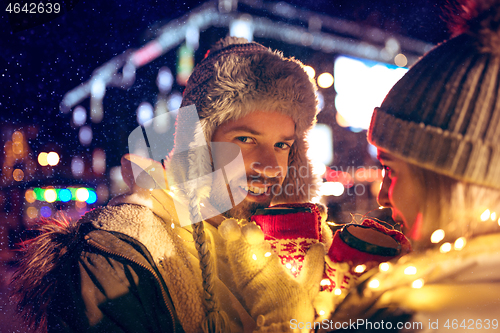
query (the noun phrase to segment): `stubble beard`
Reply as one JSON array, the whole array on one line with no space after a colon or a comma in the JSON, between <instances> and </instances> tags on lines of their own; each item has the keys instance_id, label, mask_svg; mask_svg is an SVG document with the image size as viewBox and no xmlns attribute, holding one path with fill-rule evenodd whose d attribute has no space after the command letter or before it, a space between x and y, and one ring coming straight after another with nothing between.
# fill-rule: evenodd
<instances>
[{"instance_id":1,"label":"stubble beard","mask_svg":"<svg viewBox=\"0 0 500 333\"><path fill-rule=\"evenodd\" d=\"M253 202L245 199L235 206L228 210L224 211L220 208L220 202L226 198L221 199L220 195L217 195L218 191L212 191L212 194L209 199L210 203L218 210L223 212L220 214L226 218L242 219L249 220L255 213L257 209L270 207L273 197L272 193L267 201L261 202ZM229 186L227 186L227 193L231 193Z\"/></svg>"}]
</instances>

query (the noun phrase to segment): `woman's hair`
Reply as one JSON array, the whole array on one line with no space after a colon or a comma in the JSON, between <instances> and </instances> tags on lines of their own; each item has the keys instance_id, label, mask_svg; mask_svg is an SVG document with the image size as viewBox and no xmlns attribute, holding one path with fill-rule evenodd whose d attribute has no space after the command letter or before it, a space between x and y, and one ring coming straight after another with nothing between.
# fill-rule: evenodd
<instances>
[{"instance_id":1,"label":"woman's hair","mask_svg":"<svg viewBox=\"0 0 500 333\"><path fill-rule=\"evenodd\" d=\"M442 229L445 233L445 237L441 242L453 242L460 237L469 238L481 234L500 232L500 190L458 180L409 163L410 169L421 188L421 193L423 201L423 215L421 233L423 243L428 243L432 234L435 230ZM484 212L489 209L490 215ZM487 217L487 221L481 221Z\"/></svg>"}]
</instances>

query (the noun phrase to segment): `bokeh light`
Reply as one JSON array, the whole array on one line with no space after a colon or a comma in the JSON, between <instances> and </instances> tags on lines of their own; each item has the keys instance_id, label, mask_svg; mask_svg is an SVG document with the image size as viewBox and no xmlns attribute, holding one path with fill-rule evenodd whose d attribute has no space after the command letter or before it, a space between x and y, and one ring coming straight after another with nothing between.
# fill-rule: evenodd
<instances>
[{"instance_id":1,"label":"bokeh light","mask_svg":"<svg viewBox=\"0 0 500 333\"><path fill-rule=\"evenodd\" d=\"M54 152L51 152L47 154L47 162L50 166L54 166L58 164L60 159L58 153Z\"/></svg>"},{"instance_id":2,"label":"bokeh light","mask_svg":"<svg viewBox=\"0 0 500 333\"><path fill-rule=\"evenodd\" d=\"M25 192L25 199L28 203L32 203L36 201L36 196L33 190L30 189Z\"/></svg>"},{"instance_id":3,"label":"bokeh light","mask_svg":"<svg viewBox=\"0 0 500 333\"><path fill-rule=\"evenodd\" d=\"M28 207L26 211L26 214L28 218L33 219L38 217L38 210L34 207Z\"/></svg>"},{"instance_id":4,"label":"bokeh light","mask_svg":"<svg viewBox=\"0 0 500 333\"><path fill-rule=\"evenodd\" d=\"M97 200L97 196L95 192L93 191L88 191L88 198L85 200L87 204L94 204Z\"/></svg>"},{"instance_id":5,"label":"bokeh light","mask_svg":"<svg viewBox=\"0 0 500 333\"><path fill-rule=\"evenodd\" d=\"M57 194L55 190L53 189L46 189L44 193L44 197L45 201L49 202L50 203L55 202L57 198Z\"/></svg>"},{"instance_id":6,"label":"bokeh light","mask_svg":"<svg viewBox=\"0 0 500 333\"><path fill-rule=\"evenodd\" d=\"M72 195L70 190L68 189L61 189L58 194L59 200L61 200L63 202L67 202L71 200L72 199Z\"/></svg>"},{"instance_id":7,"label":"bokeh light","mask_svg":"<svg viewBox=\"0 0 500 333\"><path fill-rule=\"evenodd\" d=\"M394 63L399 67L405 67L407 64L408 63L407 58L405 55L400 53L401 54L396 55L394 59Z\"/></svg>"},{"instance_id":8,"label":"bokeh light","mask_svg":"<svg viewBox=\"0 0 500 333\"><path fill-rule=\"evenodd\" d=\"M84 202L89 198L89 191L85 188L79 188L76 192L76 197L77 201Z\"/></svg>"},{"instance_id":9,"label":"bokeh light","mask_svg":"<svg viewBox=\"0 0 500 333\"><path fill-rule=\"evenodd\" d=\"M327 72L320 74L317 79L318 85L319 87L324 88L328 88L332 86L334 82L334 78L332 74Z\"/></svg>"},{"instance_id":10,"label":"bokeh light","mask_svg":"<svg viewBox=\"0 0 500 333\"><path fill-rule=\"evenodd\" d=\"M47 218L51 216L52 215L52 211L50 207L46 206L42 206L44 207L41 207L40 211L40 215L43 217Z\"/></svg>"},{"instance_id":11,"label":"bokeh light","mask_svg":"<svg viewBox=\"0 0 500 333\"><path fill-rule=\"evenodd\" d=\"M42 166L46 166L48 165L47 156L48 154L45 152L41 152L38 156L38 163Z\"/></svg>"},{"instance_id":12,"label":"bokeh light","mask_svg":"<svg viewBox=\"0 0 500 333\"><path fill-rule=\"evenodd\" d=\"M13 176L14 180L19 182L23 180L24 178L24 174L23 170L19 169L15 169L13 172Z\"/></svg>"}]
</instances>

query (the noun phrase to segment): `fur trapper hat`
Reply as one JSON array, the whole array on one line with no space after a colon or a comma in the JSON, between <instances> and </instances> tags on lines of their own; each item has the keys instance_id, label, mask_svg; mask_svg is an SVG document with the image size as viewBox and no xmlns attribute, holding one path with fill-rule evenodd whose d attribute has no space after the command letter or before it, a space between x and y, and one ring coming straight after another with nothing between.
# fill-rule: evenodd
<instances>
[{"instance_id":1,"label":"fur trapper hat","mask_svg":"<svg viewBox=\"0 0 500 333\"><path fill-rule=\"evenodd\" d=\"M305 202L316 196L317 180L312 174L310 162L306 156L307 144L305 137L306 133L316 122L317 109L316 88L315 84L307 75L301 62L292 58L287 58L278 52L274 52L258 43L248 41L242 38L227 37L216 44L195 68L189 79L185 90L181 107L196 106L197 113L201 121L201 128L193 128L192 120L182 108L178 113L174 154L181 154L190 147L201 147L206 141L209 145L217 127L228 121L241 118L256 110L282 113L291 117L296 125L296 140L291 149L289 160L289 172L283 181L283 186L290 184L287 188L294 188L293 195L281 195L275 198L273 203L296 202ZM209 152L198 149L196 156L187 157L188 180L198 178L213 171ZM210 184L205 183L206 191L199 191L208 195ZM179 174L173 176L179 179Z\"/></svg>"},{"instance_id":2,"label":"fur trapper hat","mask_svg":"<svg viewBox=\"0 0 500 333\"><path fill-rule=\"evenodd\" d=\"M416 165L463 181L500 189L500 1L485 0L465 2L462 7L467 18L467 28L461 30L461 34L434 48L412 67L387 95L380 108L375 109L368 134L368 140L374 145Z\"/></svg>"}]
</instances>

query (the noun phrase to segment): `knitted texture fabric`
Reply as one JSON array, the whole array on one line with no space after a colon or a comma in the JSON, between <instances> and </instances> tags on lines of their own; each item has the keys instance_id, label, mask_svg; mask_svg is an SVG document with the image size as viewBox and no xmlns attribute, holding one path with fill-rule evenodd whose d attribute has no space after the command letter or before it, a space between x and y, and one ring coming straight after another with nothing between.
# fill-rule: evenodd
<instances>
[{"instance_id":1,"label":"knitted texture fabric","mask_svg":"<svg viewBox=\"0 0 500 333\"><path fill-rule=\"evenodd\" d=\"M265 236L266 241L270 243L273 250L279 257L283 265L296 277L300 274L307 251L312 245L320 241L321 223L321 218L316 205L305 203L303 204L285 204L272 206L276 208L282 207L285 208L302 207L311 209L311 212L299 212L286 214L270 215L253 215L252 219L262 230Z\"/></svg>"},{"instance_id":2,"label":"knitted texture fabric","mask_svg":"<svg viewBox=\"0 0 500 333\"><path fill-rule=\"evenodd\" d=\"M400 81L389 92L380 108L375 109L368 134L368 142L406 161L447 176L464 181L500 189L500 101L499 96L500 83L500 3L491 1L490 8L476 19L469 30L434 48L412 67Z\"/></svg>"},{"instance_id":3,"label":"knitted texture fabric","mask_svg":"<svg viewBox=\"0 0 500 333\"><path fill-rule=\"evenodd\" d=\"M227 241L226 250L229 263L234 275L235 282L246 307L252 317L256 319L257 325L256 332L291 332L290 320L295 319L299 322L312 322L315 318L315 312L313 301L319 291L319 284L323 274L325 253L323 244L312 245L305 257L304 266L299 276L295 278L282 266L277 255L273 253L270 244L265 241L262 231L253 223L249 223L241 228L236 220L228 219L222 223L218 230Z\"/></svg>"}]
</instances>

